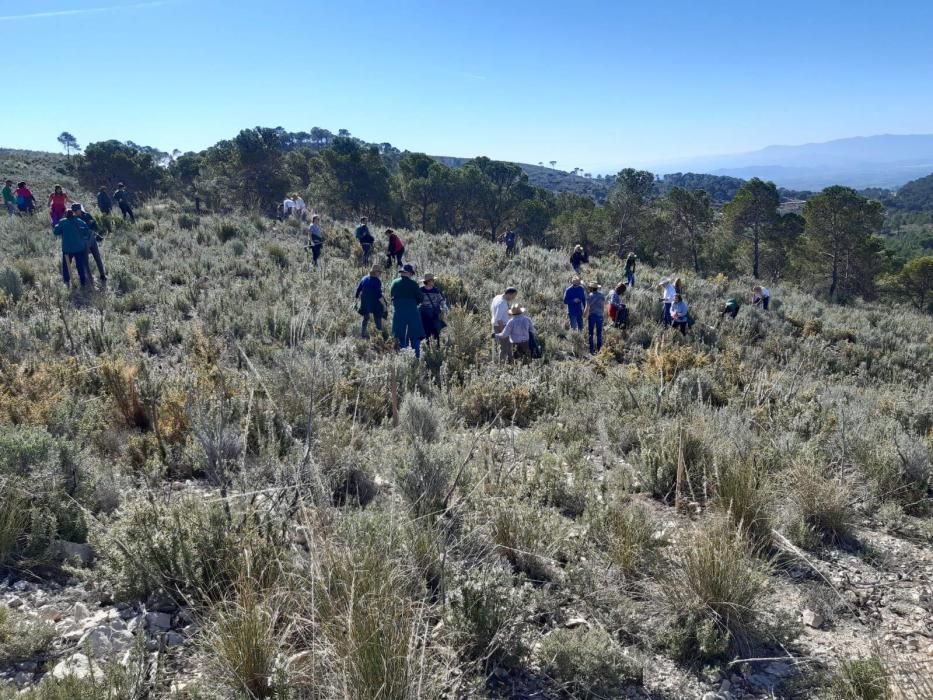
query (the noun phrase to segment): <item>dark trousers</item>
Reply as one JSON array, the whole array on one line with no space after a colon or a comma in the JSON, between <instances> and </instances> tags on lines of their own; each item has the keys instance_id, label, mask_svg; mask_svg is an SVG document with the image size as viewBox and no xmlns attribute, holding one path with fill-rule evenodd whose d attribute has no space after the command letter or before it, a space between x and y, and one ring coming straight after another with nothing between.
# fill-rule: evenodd
<instances>
[{"instance_id":1,"label":"dark trousers","mask_svg":"<svg viewBox=\"0 0 933 700\"><path fill-rule=\"evenodd\" d=\"M583 330L583 310L580 308L568 308L568 314L571 330Z\"/></svg>"},{"instance_id":2,"label":"dark trousers","mask_svg":"<svg viewBox=\"0 0 933 700\"><path fill-rule=\"evenodd\" d=\"M754 305L761 305L764 310L768 310L769 308L770 297L766 296L764 297L755 297L754 301Z\"/></svg>"},{"instance_id":3,"label":"dark trousers","mask_svg":"<svg viewBox=\"0 0 933 700\"><path fill-rule=\"evenodd\" d=\"M102 281L106 281L107 277L97 241L93 240L89 246L89 251L95 262L101 279ZM87 272L91 272L89 268Z\"/></svg>"},{"instance_id":4,"label":"dark trousers","mask_svg":"<svg viewBox=\"0 0 933 700\"><path fill-rule=\"evenodd\" d=\"M319 259L321 254L322 249L322 245L311 245L312 259L312 264L317 265Z\"/></svg>"},{"instance_id":5,"label":"dark trousers","mask_svg":"<svg viewBox=\"0 0 933 700\"><path fill-rule=\"evenodd\" d=\"M63 280L66 285L70 285L71 279L69 267L69 261L74 260L78 274L80 283L82 287L88 284L89 271L88 268L88 255L87 250L79 253L63 253L62 258L62 272Z\"/></svg>"},{"instance_id":6,"label":"dark trousers","mask_svg":"<svg viewBox=\"0 0 933 700\"><path fill-rule=\"evenodd\" d=\"M687 321L676 321L672 323L673 327L681 332L682 335L686 335L687 331L688 323Z\"/></svg>"},{"instance_id":7,"label":"dark trousers","mask_svg":"<svg viewBox=\"0 0 933 700\"><path fill-rule=\"evenodd\" d=\"M396 262L397 266L401 267L403 263L404 248L395 253L391 252L387 252L387 269L390 269L392 266L393 260Z\"/></svg>"},{"instance_id":8,"label":"dark trousers","mask_svg":"<svg viewBox=\"0 0 933 700\"><path fill-rule=\"evenodd\" d=\"M506 256L511 258L514 254L515 250L515 243L509 244L507 242L506 247Z\"/></svg>"},{"instance_id":9,"label":"dark trousers","mask_svg":"<svg viewBox=\"0 0 933 700\"><path fill-rule=\"evenodd\" d=\"M671 302L663 302L663 312L662 321L663 325L670 326L672 322L670 313L672 304Z\"/></svg>"},{"instance_id":10,"label":"dark trousers","mask_svg":"<svg viewBox=\"0 0 933 700\"><path fill-rule=\"evenodd\" d=\"M361 330L361 334L364 338L368 337L368 324L370 316L372 317L376 329L384 334L382 322L383 321L382 314L377 312L367 312L362 315Z\"/></svg>"},{"instance_id":11,"label":"dark trousers","mask_svg":"<svg viewBox=\"0 0 933 700\"><path fill-rule=\"evenodd\" d=\"M523 363L526 363L532 359L532 355L530 347L530 341L522 341L520 342L512 342L511 345L512 353L510 357L510 361L513 361L520 358Z\"/></svg>"},{"instance_id":12,"label":"dark trousers","mask_svg":"<svg viewBox=\"0 0 933 700\"><path fill-rule=\"evenodd\" d=\"M601 349L603 342L603 329L604 317L601 315L590 314L588 317L588 329L589 349L591 354L595 354ZM595 337L595 345L594 342L594 335Z\"/></svg>"},{"instance_id":13,"label":"dark trousers","mask_svg":"<svg viewBox=\"0 0 933 700\"><path fill-rule=\"evenodd\" d=\"M124 220L128 218L130 219L132 223L135 223L135 216L133 210L129 204L124 202L120 202L119 206Z\"/></svg>"},{"instance_id":14,"label":"dark trousers","mask_svg":"<svg viewBox=\"0 0 933 700\"><path fill-rule=\"evenodd\" d=\"M365 266L371 264L371 255L372 243L361 243L362 253L362 264Z\"/></svg>"},{"instance_id":15,"label":"dark trousers","mask_svg":"<svg viewBox=\"0 0 933 700\"><path fill-rule=\"evenodd\" d=\"M721 317L724 317L726 315L730 315L734 319L736 318L739 310L739 308L735 308L733 309L726 309L721 312Z\"/></svg>"}]
</instances>

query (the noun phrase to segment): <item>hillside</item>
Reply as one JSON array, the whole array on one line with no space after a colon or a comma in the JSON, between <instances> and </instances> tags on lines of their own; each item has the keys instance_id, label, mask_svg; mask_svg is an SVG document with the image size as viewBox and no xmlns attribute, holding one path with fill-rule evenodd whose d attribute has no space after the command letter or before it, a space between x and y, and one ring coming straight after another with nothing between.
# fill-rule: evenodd
<instances>
[{"instance_id":1,"label":"hillside","mask_svg":"<svg viewBox=\"0 0 933 700\"><path fill-rule=\"evenodd\" d=\"M879 135L875 136L850 138L792 146L771 146L754 152L696 158L658 164L656 169L662 172L690 170L747 179L755 177L773 181L782 187L801 190L819 190L834 184L849 186L860 189L871 187L896 188L915 178L926 175L933 170L933 135Z\"/></svg>"},{"instance_id":2,"label":"hillside","mask_svg":"<svg viewBox=\"0 0 933 700\"><path fill-rule=\"evenodd\" d=\"M532 164L518 163L528 177L531 185L543 188L557 193L564 192L588 196L600 202L605 200L611 185L611 178L588 178L574 173ZM470 159L465 158L446 156L432 156L441 163L456 168L460 167Z\"/></svg>"},{"instance_id":3,"label":"hillside","mask_svg":"<svg viewBox=\"0 0 933 700\"><path fill-rule=\"evenodd\" d=\"M76 185L74 178L69 174L66 157L62 154L40 151L17 150L0 147L0 178L10 178L17 182L25 178L38 199L42 195L52 191L55 184L61 184L69 190L74 190Z\"/></svg>"},{"instance_id":4,"label":"hillside","mask_svg":"<svg viewBox=\"0 0 933 700\"><path fill-rule=\"evenodd\" d=\"M608 328L603 352L590 358L582 335L568 331L560 296L569 275L566 252L525 246L513 260L481 237L400 231L418 271L433 271L451 306L441 348L428 348L419 363L380 338L362 340L351 295L363 271L350 222L325 219L324 268L310 272L297 228L254 217L198 217L155 199L139 209L135 228L118 221L102 246L111 281L93 292L67 291L60 282L58 245L41 218L0 220L0 482L4 507L0 522L0 699L61 700L68 698L523 698L602 697L651 699L860 697L851 689L879 684L930 698L933 530L930 508L933 440L933 319L894 305L829 306L798 289L775 285L770 313L744 305L736 319L720 319L717 306L730 294L747 300L752 280L683 276L696 324L688 337L659 327L653 284L678 270L638 267L638 286L626 295L632 321L626 332ZM544 346L544 357L526 366L491 363L488 303L506 284L514 284ZM623 276L618 259L593 257L584 274L608 287Z\"/></svg>"}]
</instances>

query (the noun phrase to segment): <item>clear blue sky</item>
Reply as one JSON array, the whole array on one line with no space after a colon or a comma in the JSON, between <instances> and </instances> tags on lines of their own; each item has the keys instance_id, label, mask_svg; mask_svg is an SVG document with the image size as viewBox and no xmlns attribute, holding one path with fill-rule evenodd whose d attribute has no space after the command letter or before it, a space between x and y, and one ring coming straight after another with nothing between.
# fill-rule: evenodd
<instances>
[{"instance_id":1,"label":"clear blue sky","mask_svg":"<svg viewBox=\"0 0 933 700\"><path fill-rule=\"evenodd\" d=\"M394 0L282 3L230 0L0 0L0 44L5 65L0 146L54 150L58 133L68 129L82 143L113 138L169 149L199 150L250 126L346 128L361 138L434 154L490 157L536 163L556 159L559 168L608 172L624 165L857 135L933 132L933 3L928 0L787 0L767 3L756 0L480 0L465 2Z\"/></svg>"}]
</instances>

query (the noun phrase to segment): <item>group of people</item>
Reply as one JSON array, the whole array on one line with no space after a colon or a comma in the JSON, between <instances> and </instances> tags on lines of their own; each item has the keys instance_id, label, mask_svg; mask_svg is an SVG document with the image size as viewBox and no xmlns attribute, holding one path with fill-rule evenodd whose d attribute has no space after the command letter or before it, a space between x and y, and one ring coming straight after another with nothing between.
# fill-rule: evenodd
<instances>
[{"instance_id":1,"label":"group of people","mask_svg":"<svg viewBox=\"0 0 933 700\"><path fill-rule=\"evenodd\" d=\"M2 195L4 206L9 216L34 214L36 209L36 198L25 181L20 181L14 190L12 180L6 179L2 191ZM101 213L108 216L112 214L114 203L118 206L123 218L135 223L135 215L130 202L130 198L123 183L119 183L111 198L106 186L100 187L97 197L97 205ZM66 215L68 205L74 202L61 185L55 185L47 200L48 212L51 226L55 227Z\"/></svg>"},{"instance_id":2,"label":"group of people","mask_svg":"<svg viewBox=\"0 0 933 700\"><path fill-rule=\"evenodd\" d=\"M288 219L294 216L300 221L305 221L307 214L307 206L301 195L294 193L287 196L284 200L281 206L281 215L282 219Z\"/></svg>"},{"instance_id":3,"label":"group of people","mask_svg":"<svg viewBox=\"0 0 933 700\"><path fill-rule=\"evenodd\" d=\"M89 265L89 256L93 256L102 282L106 282L107 278L103 262L98 245L103 239L94 216L85 210L81 203L72 203L55 224L53 228L55 235L61 238L62 261L61 266L63 280L66 285L71 285L70 265L73 261L76 268L81 287L89 286L93 282Z\"/></svg>"}]
</instances>

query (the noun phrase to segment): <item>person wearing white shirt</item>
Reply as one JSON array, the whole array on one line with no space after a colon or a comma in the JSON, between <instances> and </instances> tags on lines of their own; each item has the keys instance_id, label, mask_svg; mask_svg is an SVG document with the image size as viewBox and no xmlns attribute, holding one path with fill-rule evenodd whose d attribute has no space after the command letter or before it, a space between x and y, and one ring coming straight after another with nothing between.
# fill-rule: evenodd
<instances>
[{"instance_id":1,"label":"person wearing white shirt","mask_svg":"<svg viewBox=\"0 0 933 700\"><path fill-rule=\"evenodd\" d=\"M671 306L677 293L675 287L669 279L665 278L658 283L657 288L659 291L664 308L661 322L665 325L671 325Z\"/></svg>"},{"instance_id":2,"label":"person wearing white shirt","mask_svg":"<svg viewBox=\"0 0 933 700\"><path fill-rule=\"evenodd\" d=\"M307 208L303 198L296 194L292 197L294 204L294 212L299 221L304 221L306 213Z\"/></svg>"},{"instance_id":3,"label":"person wearing white shirt","mask_svg":"<svg viewBox=\"0 0 933 700\"><path fill-rule=\"evenodd\" d=\"M292 213L295 206L295 202L289 197L286 197L283 202L282 206L283 218L288 219Z\"/></svg>"},{"instance_id":4,"label":"person wearing white shirt","mask_svg":"<svg viewBox=\"0 0 933 700\"><path fill-rule=\"evenodd\" d=\"M770 298L770 290L766 287L755 285L753 289L754 296L753 305L760 305L766 312L769 308Z\"/></svg>"},{"instance_id":5,"label":"person wearing white shirt","mask_svg":"<svg viewBox=\"0 0 933 700\"><path fill-rule=\"evenodd\" d=\"M512 304L518 293L514 287L507 287L503 293L494 297L490 305L492 329L499 359L508 359L511 355L511 347L509 340L497 337L504 329L510 318L509 312Z\"/></svg>"}]
</instances>

